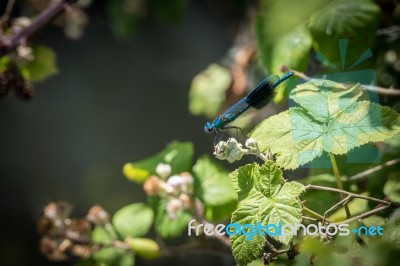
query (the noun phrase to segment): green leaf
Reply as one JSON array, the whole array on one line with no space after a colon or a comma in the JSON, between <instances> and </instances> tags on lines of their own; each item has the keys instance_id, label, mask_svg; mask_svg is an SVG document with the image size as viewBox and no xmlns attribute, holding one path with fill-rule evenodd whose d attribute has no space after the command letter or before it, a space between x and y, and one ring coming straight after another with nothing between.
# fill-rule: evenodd
<instances>
[{"instance_id":1,"label":"green leaf","mask_svg":"<svg viewBox=\"0 0 400 266\"><path fill-rule=\"evenodd\" d=\"M276 156L278 165L287 169L294 169L311 161L321 155L323 151L335 154L345 154L355 148L367 143L387 140L400 133L400 115L390 108L366 101L355 101L360 96L358 85L346 92L336 86L334 82L326 82L319 96L315 89L321 85L318 81L310 81L302 86L293 96L296 101L301 107L295 107L264 120L250 133L250 137L256 139L261 151L271 150ZM317 110L318 104L313 105L312 102L316 102L318 98L322 101L326 98L327 107ZM330 93L327 92L328 88L332 89Z\"/></svg>"},{"instance_id":2,"label":"green leaf","mask_svg":"<svg viewBox=\"0 0 400 266\"><path fill-rule=\"evenodd\" d=\"M102 226L96 225L92 232L92 239L93 243L100 243L107 244L111 243L115 240L118 239L117 235L114 229L111 225Z\"/></svg>"},{"instance_id":3,"label":"green leaf","mask_svg":"<svg viewBox=\"0 0 400 266\"><path fill-rule=\"evenodd\" d=\"M153 156L143 160L137 162L131 163L126 163L123 168L123 174L130 180L140 183L144 182L150 175L155 174L155 170L158 164L161 163L170 164L172 171L171 175L178 174L187 171L189 171L194 151L192 142L182 142L174 141L167 146L164 150Z\"/></svg>"},{"instance_id":4,"label":"green leaf","mask_svg":"<svg viewBox=\"0 0 400 266\"><path fill-rule=\"evenodd\" d=\"M400 202L400 172L390 173L388 180L387 180L383 190L385 195L387 196L390 201L396 202Z\"/></svg>"},{"instance_id":5,"label":"green leaf","mask_svg":"<svg viewBox=\"0 0 400 266\"><path fill-rule=\"evenodd\" d=\"M358 84L350 88L345 87L343 84L338 83L328 80L313 80L313 81L298 85L291 92L290 98L292 99L302 107L308 111L313 118L324 123L328 122L338 114L342 110L361 99L368 100L368 94L364 92L362 87Z\"/></svg>"},{"instance_id":6,"label":"green leaf","mask_svg":"<svg viewBox=\"0 0 400 266\"><path fill-rule=\"evenodd\" d=\"M110 247L106 247L101 249L93 254L93 258L101 265L123 266L133 266L135 262L133 254L126 250L119 248Z\"/></svg>"},{"instance_id":7,"label":"green leaf","mask_svg":"<svg viewBox=\"0 0 400 266\"><path fill-rule=\"evenodd\" d=\"M182 209L176 213L176 217L174 219L170 218L166 209L167 200L163 199L159 199L156 209L156 213L155 226L156 231L161 237L166 238L176 237L182 235L183 232L187 230L187 227L190 220L193 219L192 216L188 210Z\"/></svg>"},{"instance_id":8,"label":"green leaf","mask_svg":"<svg viewBox=\"0 0 400 266\"><path fill-rule=\"evenodd\" d=\"M231 173L230 176L237 192L240 200L238 209L232 215L231 223L239 223L240 225L249 224L255 225L259 222L263 225L274 224L278 226L280 222L282 225L300 223L302 218L302 208L301 203L298 197L305 187L301 184L296 182L285 182L282 176L282 172L271 160L262 165L254 164L244 166ZM235 235L231 237L232 245L232 251L236 261L240 265L244 265L260 257L263 251L266 237L256 233L252 239L246 239L247 235ZM289 232L287 235L272 236L279 241L286 244L291 240L292 236Z\"/></svg>"},{"instance_id":9,"label":"green leaf","mask_svg":"<svg viewBox=\"0 0 400 266\"><path fill-rule=\"evenodd\" d=\"M148 232L153 221L153 212L151 208L146 205L142 203L134 203L126 206L117 211L113 217L112 222L116 230L120 236L124 239L128 237L139 237L144 235Z\"/></svg>"},{"instance_id":10,"label":"green leaf","mask_svg":"<svg viewBox=\"0 0 400 266\"><path fill-rule=\"evenodd\" d=\"M128 243L130 247L131 247L135 254L148 259L153 259L159 257L161 254L160 248L156 241L146 238L132 238L127 240Z\"/></svg>"},{"instance_id":11,"label":"green leaf","mask_svg":"<svg viewBox=\"0 0 400 266\"><path fill-rule=\"evenodd\" d=\"M193 79L189 93L189 111L194 115L199 115L203 114L209 118L214 118L218 113L224 104L226 91L228 90L232 82L232 77L228 69L217 64L211 64L207 69L199 74Z\"/></svg>"},{"instance_id":12,"label":"green leaf","mask_svg":"<svg viewBox=\"0 0 400 266\"><path fill-rule=\"evenodd\" d=\"M41 81L57 73L58 73L56 58L56 54L51 48L44 46L34 46L33 49L33 53L34 59L30 62L20 68L20 72L25 79L35 82Z\"/></svg>"},{"instance_id":13,"label":"green leaf","mask_svg":"<svg viewBox=\"0 0 400 266\"><path fill-rule=\"evenodd\" d=\"M231 205L237 201L237 197L231 182L228 177L228 173L207 155L200 158L193 167L193 171L195 179L194 181L195 195L207 206L220 206Z\"/></svg>"},{"instance_id":14,"label":"green leaf","mask_svg":"<svg viewBox=\"0 0 400 266\"><path fill-rule=\"evenodd\" d=\"M344 67L349 67L368 49L372 47L373 42L375 39L375 34L370 33L376 31L379 23L380 8L373 1L367 0L335 0L325 5L325 7L311 16L309 22L310 31L313 37L315 50L324 55L330 62L330 63L338 68L343 69L342 64L342 58L338 43L339 39L346 39L348 43L345 49L345 62Z\"/></svg>"},{"instance_id":15,"label":"green leaf","mask_svg":"<svg viewBox=\"0 0 400 266\"><path fill-rule=\"evenodd\" d=\"M137 30L139 17L141 12L143 12L143 8L140 3L138 4L129 6L126 0L107 0L107 12L112 22L112 26L113 30L118 37L125 39L131 37L135 32Z\"/></svg>"}]
</instances>

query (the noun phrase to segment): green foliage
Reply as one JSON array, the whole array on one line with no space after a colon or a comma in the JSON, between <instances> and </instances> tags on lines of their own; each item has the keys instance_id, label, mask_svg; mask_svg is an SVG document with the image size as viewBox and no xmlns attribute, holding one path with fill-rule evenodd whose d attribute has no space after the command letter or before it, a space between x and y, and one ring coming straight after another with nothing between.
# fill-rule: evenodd
<instances>
[{"instance_id":1,"label":"green foliage","mask_svg":"<svg viewBox=\"0 0 400 266\"><path fill-rule=\"evenodd\" d=\"M248 224L256 225L260 221L262 225L273 224L291 224L300 223L302 219L302 208L301 203L298 197L304 188L300 183L294 182L285 182L282 176L282 172L272 161L268 161L264 165L260 166L257 164L249 164L239 168L230 174L235 189L238 194L239 202L238 208L232 215L231 223ZM246 239L247 235L235 235L231 237L232 245L232 251L236 261L240 265L244 265L260 257L264 248L265 240L263 236L257 234L251 239ZM283 243L287 244L291 239L293 235L289 233L273 237ZM274 233L271 229L269 233Z\"/></svg>"},{"instance_id":2,"label":"green foliage","mask_svg":"<svg viewBox=\"0 0 400 266\"><path fill-rule=\"evenodd\" d=\"M102 226L96 225L92 232L92 241L95 243L109 244L113 242L114 240L118 239L117 233L116 233L114 228L110 225Z\"/></svg>"},{"instance_id":3,"label":"green foliage","mask_svg":"<svg viewBox=\"0 0 400 266\"><path fill-rule=\"evenodd\" d=\"M114 215L112 221L115 228L119 235L124 239L128 237L137 237L145 235L149 230L153 222L153 212L151 208L144 204L140 203L134 203L126 206L117 211Z\"/></svg>"},{"instance_id":4,"label":"green foliage","mask_svg":"<svg viewBox=\"0 0 400 266\"><path fill-rule=\"evenodd\" d=\"M261 123L250 133L250 137L256 139L262 152L269 149L277 156L277 164L288 169L294 169L309 162L322 155L323 151L335 154L344 154L355 148L367 143L381 141L392 138L400 133L400 116L393 110L368 101L359 101L361 94L358 84L348 90L334 82L318 81L313 80L295 88L292 92L291 96L299 105L279 114L266 119ZM326 102L324 107L316 101Z\"/></svg>"},{"instance_id":5,"label":"green foliage","mask_svg":"<svg viewBox=\"0 0 400 266\"><path fill-rule=\"evenodd\" d=\"M28 80L35 82L41 81L46 79L55 74L58 73L56 58L56 54L51 48L44 46L34 46L33 49L33 53L34 59L26 64L24 66L20 67L20 71L23 77Z\"/></svg>"},{"instance_id":6,"label":"green foliage","mask_svg":"<svg viewBox=\"0 0 400 266\"><path fill-rule=\"evenodd\" d=\"M211 64L205 71L199 74L193 79L190 90L189 95L189 110L192 114L197 115L203 114L209 118L213 118L217 115L221 108L224 102L225 98L225 94L232 82L232 78L229 70L228 69L217 64Z\"/></svg>"},{"instance_id":7,"label":"green foliage","mask_svg":"<svg viewBox=\"0 0 400 266\"><path fill-rule=\"evenodd\" d=\"M206 207L206 214L210 220L222 220L228 218L232 212L236 207L237 197L230 180L228 178L228 173L207 156L202 156L193 167L193 171L195 178L195 195L203 202ZM217 209L224 212L221 212L216 211Z\"/></svg>"},{"instance_id":8,"label":"green foliage","mask_svg":"<svg viewBox=\"0 0 400 266\"><path fill-rule=\"evenodd\" d=\"M309 27L313 38L313 42L315 50L321 53L331 61L335 65L341 65L341 60L339 48L337 44L339 39L347 39L349 42L346 58L348 64L353 64L365 51L371 47L375 39L375 35L370 33L375 32L378 26L380 11L379 7L372 1L368 0L333 0L319 11L313 14L310 18L309 23Z\"/></svg>"},{"instance_id":9,"label":"green foliage","mask_svg":"<svg viewBox=\"0 0 400 266\"><path fill-rule=\"evenodd\" d=\"M188 171L192 162L193 152L194 154L193 144L189 142L179 142L175 141L170 143L165 149L155 155L141 161L132 163L126 163L123 168L123 172L126 177L130 180L140 183L144 182L150 175L155 174L156 166L160 163L165 163L170 165L172 170L172 174L178 174L182 172Z\"/></svg>"}]
</instances>

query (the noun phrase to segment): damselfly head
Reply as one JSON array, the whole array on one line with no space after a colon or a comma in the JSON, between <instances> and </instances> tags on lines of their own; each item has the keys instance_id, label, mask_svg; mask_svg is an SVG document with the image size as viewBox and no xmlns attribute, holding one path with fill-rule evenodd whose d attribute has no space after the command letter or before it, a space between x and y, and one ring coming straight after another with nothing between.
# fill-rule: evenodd
<instances>
[{"instance_id":1,"label":"damselfly head","mask_svg":"<svg viewBox=\"0 0 400 266\"><path fill-rule=\"evenodd\" d=\"M211 123L209 122L207 122L204 127L204 129L206 133L210 133L214 131L214 129Z\"/></svg>"}]
</instances>

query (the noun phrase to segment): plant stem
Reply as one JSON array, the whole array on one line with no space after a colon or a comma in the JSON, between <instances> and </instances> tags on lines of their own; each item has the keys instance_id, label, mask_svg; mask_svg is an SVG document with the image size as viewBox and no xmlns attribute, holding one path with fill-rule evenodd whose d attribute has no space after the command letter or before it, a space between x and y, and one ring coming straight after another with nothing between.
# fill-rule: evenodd
<instances>
[{"instance_id":1,"label":"plant stem","mask_svg":"<svg viewBox=\"0 0 400 266\"><path fill-rule=\"evenodd\" d=\"M387 96L400 96L400 90L396 88L385 88L377 86L374 86L363 84L360 85L367 91L377 92L379 94ZM282 68L286 71L290 71L294 72L296 76L306 81L314 80L318 80L310 77L305 74L305 73L291 69L285 66ZM344 84L343 84L343 85L347 86Z\"/></svg>"},{"instance_id":2,"label":"plant stem","mask_svg":"<svg viewBox=\"0 0 400 266\"><path fill-rule=\"evenodd\" d=\"M335 156L331 153L330 152L330 157L332 165L338 188L343 191L344 190L343 187L340 174L339 171L336 161ZM350 219L351 215L350 211L348 207L347 203L345 203L344 206L347 218ZM346 197L344 193L340 193L342 200Z\"/></svg>"},{"instance_id":3,"label":"plant stem","mask_svg":"<svg viewBox=\"0 0 400 266\"><path fill-rule=\"evenodd\" d=\"M20 45L25 42L28 37L29 37L45 25L54 18L66 8L70 4L77 0L59 0L59 1L51 5L44 10L38 15L35 18L30 25L13 34L8 40L4 38L0 39L0 57L1 57L13 50Z\"/></svg>"}]
</instances>

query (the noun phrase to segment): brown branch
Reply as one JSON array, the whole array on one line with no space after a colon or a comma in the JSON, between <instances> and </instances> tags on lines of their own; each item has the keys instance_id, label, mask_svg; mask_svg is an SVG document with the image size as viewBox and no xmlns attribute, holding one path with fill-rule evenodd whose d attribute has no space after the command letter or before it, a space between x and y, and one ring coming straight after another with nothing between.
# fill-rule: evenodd
<instances>
[{"instance_id":1,"label":"brown branch","mask_svg":"<svg viewBox=\"0 0 400 266\"><path fill-rule=\"evenodd\" d=\"M400 163L400 158L397 158L386 162L382 164L355 175L345 179L344 181L353 181L362 179L367 177L371 174L378 171L393 165Z\"/></svg>"},{"instance_id":2,"label":"brown branch","mask_svg":"<svg viewBox=\"0 0 400 266\"><path fill-rule=\"evenodd\" d=\"M354 221L358 221L362 219L366 218L383 211L392 206L388 205L386 206L382 206L366 212L343 221L335 223L333 224L338 224L349 223Z\"/></svg>"},{"instance_id":3,"label":"brown branch","mask_svg":"<svg viewBox=\"0 0 400 266\"><path fill-rule=\"evenodd\" d=\"M22 44L33 34L53 19L64 10L68 6L77 0L59 0L59 1L51 5L44 10L34 19L30 25L13 34L9 39L2 38L0 41L0 57L1 57L13 50L18 46Z\"/></svg>"},{"instance_id":4,"label":"brown branch","mask_svg":"<svg viewBox=\"0 0 400 266\"><path fill-rule=\"evenodd\" d=\"M390 205L393 204L387 201L383 200L382 200L367 196L357 194L343 190L338 189L329 187L313 185L310 184L305 186L305 190L310 189L318 190L327 191L345 194L352 196L350 197L358 198L366 200L378 202L386 205Z\"/></svg>"},{"instance_id":5,"label":"brown branch","mask_svg":"<svg viewBox=\"0 0 400 266\"><path fill-rule=\"evenodd\" d=\"M394 88L385 88L377 86L367 85L361 84L361 85L365 90L369 91L376 92L379 94L386 96L400 96L400 89ZM291 69L287 67L283 67L284 70L286 70L294 72L294 75L306 81L310 81L314 79L306 75L305 73Z\"/></svg>"}]
</instances>

